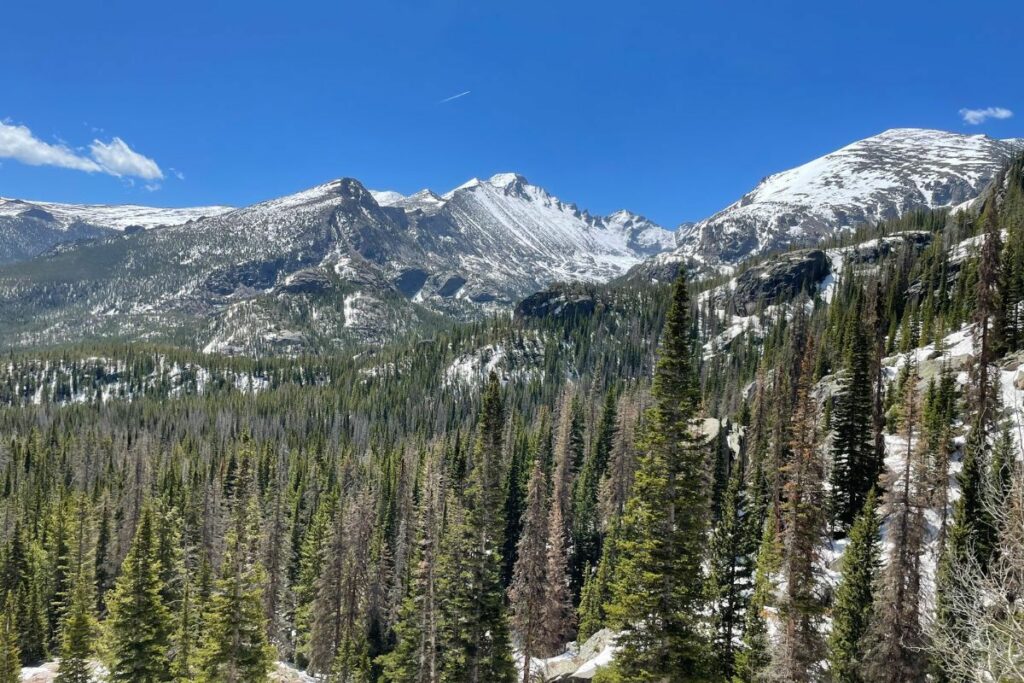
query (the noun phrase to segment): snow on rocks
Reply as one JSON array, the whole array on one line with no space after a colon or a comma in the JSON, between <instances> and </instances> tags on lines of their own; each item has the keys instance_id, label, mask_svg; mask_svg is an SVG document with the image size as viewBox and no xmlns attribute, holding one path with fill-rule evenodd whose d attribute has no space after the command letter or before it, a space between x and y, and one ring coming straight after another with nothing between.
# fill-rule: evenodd
<instances>
[{"instance_id":1,"label":"snow on rocks","mask_svg":"<svg viewBox=\"0 0 1024 683\"><path fill-rule=\"evenodd\" d=\"M976 197L1003 165L1017 141L997 140L981 135L966 135L923 129L893 129L846 146L800 166L768 176L742 198L716 214L681 230L677 253L709 262L737 263L748 256L811 243L850 230L861 224L894 218L913 209L956 207Z\"/></svg>"},{"instance_id":2,"label":"snow on rocks","mask_svg":"<svg viewBox=\"0 0 1024 683\"><path fill-rule=\"evenodd\" d=\"M210 206L183 208L163 208L132 205L81 205L0 198L0 217L12 216L23 216L36 217L51 221L65 230L77 222L118 230L134 226L149 228L178 225L206 217L216 216L232 211L233 207L221 206Z\"/></svg>"},{"instance_id":3,"label":"snow on rocks","mask_svg":"<svg viewBox=\"0 0 1024 683\"><path fill-rule=\"evenodd\" d=\"M600 669L609 665L614 659L616 633L608 629L602 629L594 634L582 644L571 643L564 653L550 658L535 658L531 660L531 671L545 681L592 679ZM515 653L514 658L518 670L522 673L522 657Z\"/></svg>"}]
</instances>

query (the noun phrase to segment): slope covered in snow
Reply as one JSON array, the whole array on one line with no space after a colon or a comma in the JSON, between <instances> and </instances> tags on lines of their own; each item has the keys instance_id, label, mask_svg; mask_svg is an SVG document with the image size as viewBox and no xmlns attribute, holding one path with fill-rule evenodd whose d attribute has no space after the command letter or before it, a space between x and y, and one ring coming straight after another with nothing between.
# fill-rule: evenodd
<instances>
[{"instance_id":1,"label":"slope covered in snow","mask_svg":"<svg viewBox=\"0 0 1024 683\"><path fill-rule=\"evenodd\" d=\"M28 259L62 243L107 236L131 228L149 228L177 225L231 211L230 207L216 206L185 208L161 208L131 205L78 205L0 198L0 264Z\"/></svg>"},{"instance_id":2,"label":"slope covered in snow","mask_svg":"<svg viewBox=\"0 0 1024 683\"><path fill-rule=\"evenodd\" d=\"M894 218L917 209L955 207L977 196L1024 141L1020 139L998 140L982 135L967 135L924 129L893 129L856 142L793 169L768 176L746 195L711 217L680 229L678 256L709 264L734 264L749 256L793 246L809 246L826 237L861 224Z\"/></svg>"},{"instance_id":3,"label":"slope covered in snow","mask_svg":"<svg viewBox=\"0 0 1024 683\"><path fill-rule=\"evenodd\" d=\"M233 207L223 206L209 206L178 208L164 208L134 205L118 205L68 204L0 198L0 217L22 216L27 214L45 218L44 214L48 214L56 225L66 227L77 222L120 230L133 226L148 228L176 225L206 217L219 215L231 211Z\"/></svg>"}]
</instances>

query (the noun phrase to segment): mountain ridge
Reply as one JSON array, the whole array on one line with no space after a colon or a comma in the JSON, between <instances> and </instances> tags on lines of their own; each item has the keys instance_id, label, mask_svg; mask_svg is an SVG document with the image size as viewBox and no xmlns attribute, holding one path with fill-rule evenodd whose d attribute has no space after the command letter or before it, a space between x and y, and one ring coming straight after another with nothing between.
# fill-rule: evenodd
<instances>
[{"instance_id":1,"label":"mountain ridge","mask_svg":"<svg viewBox=\"0 0 1024 683\"><path fill-rule=\"evenodd\" d=\"M94 235L84 242L0 269L0 337L15 346L73 341L87 334L108 338L176 340L204 350L252 353L332 348L352 342L379 342L428 323L438 315L462 320L509 308L522 298L558 280L606 281L674 243L671 233L632 214L618 213L612 221L594 217L514 174L500 174L486 181L472 181L442 196L420 193L415 207L396 195L375 195L354 178L337 179L291 194L167 228Z\"/></svg>"},{"instance_id":2,"label":"mountain ridge","mask_svg":"<svg viewBox=\"0 0 1024 683\"><path fill-rule=\"evenodd\" d=\"M701 221L679 227L677 257L708 267L733 266L751 255L793 247L811 246L820 240L856 226L897 217L915 209L952 208L977 196L1024 142L1021 138L999 139L980 134L971 135L919 128L894 128L854 142L798 166L765 176L754 188L723 209Z\"/></svg>"}]
</instances>

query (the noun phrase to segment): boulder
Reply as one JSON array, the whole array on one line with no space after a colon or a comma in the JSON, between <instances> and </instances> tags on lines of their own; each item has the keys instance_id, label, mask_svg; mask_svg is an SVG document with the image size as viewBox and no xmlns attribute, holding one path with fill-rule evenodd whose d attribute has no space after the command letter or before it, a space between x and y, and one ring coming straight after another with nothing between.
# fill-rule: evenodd
<instances>
[{"instance_id":1,"label":"boulder","mask_svg":"<svg viewBox=\"0 0 1024 683\"><path fill-rule=\"evenodd\" d=\"M608 629L602 629L594 634L581 645L571 644L564 654L542 660L533 660L532 667L534 672L540 675L544 682L562 681L587 681L592 679L600 669L611 662L615 641L615 633Z\"/></svg>"}]
</instances>

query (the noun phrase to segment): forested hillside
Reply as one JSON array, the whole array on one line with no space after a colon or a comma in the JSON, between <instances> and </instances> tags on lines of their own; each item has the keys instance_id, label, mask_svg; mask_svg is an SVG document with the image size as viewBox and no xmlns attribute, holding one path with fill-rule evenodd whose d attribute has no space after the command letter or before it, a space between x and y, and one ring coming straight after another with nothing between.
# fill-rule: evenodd
<instances>
[{"instance_id":1,"label":"forested hillside","mask_svg":"<svg viewBox=\"0 0 1024 683\"><path fill-rule=\"evenodd\" d=\"M611 285L555 286L520 303L514 316L438 327L430 339L401 339L340 357L230 358L162 346L104 344L7 353L0 367L0 599L0 683L20 680L21 669L59 659L58 680L264 682L281 662L318 680L345 682L469 683L587 679L607 681L1024 681L1024 614L1017 598L1024 579L1024 160L1008 166L970 212L918 212L804 251L763 256L716 280L656 284L631 278Z\"/></svg>"}]
</instances>

